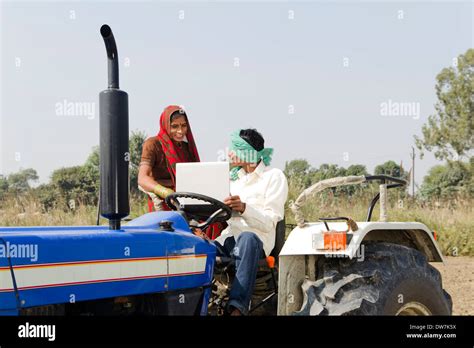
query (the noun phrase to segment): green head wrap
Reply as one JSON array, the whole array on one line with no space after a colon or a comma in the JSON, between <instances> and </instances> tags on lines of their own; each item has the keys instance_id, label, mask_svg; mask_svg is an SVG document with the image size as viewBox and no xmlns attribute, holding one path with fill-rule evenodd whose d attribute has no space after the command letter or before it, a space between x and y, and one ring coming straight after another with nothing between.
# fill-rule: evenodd
<instances>
[{"instance_id":1,"label":"green head wrap","mask_svg":"<svg viewBox=\"0 0 474 348\"><path fill-rule=\"evenodd\" d=\"M235 153L235 154L241 161L251 163L258 163L261 159L265 165L269 165L271 161L271 157L273 153L273 148L265 148L260 151L258 151L254 148L246 141L240 137L240 130L236 130L231 135L231 142L229 150ZM231 180L236 180L238 177L238 172L241 168L240 166L232 168L230 172L230 176Z\"/></svg>"}]
</instances>

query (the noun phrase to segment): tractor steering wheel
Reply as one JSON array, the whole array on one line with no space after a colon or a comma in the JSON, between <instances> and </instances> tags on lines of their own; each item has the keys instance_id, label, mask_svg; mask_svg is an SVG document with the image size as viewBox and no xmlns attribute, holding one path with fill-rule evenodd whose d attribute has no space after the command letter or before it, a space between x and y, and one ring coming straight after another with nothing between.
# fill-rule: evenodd
<instances>
[{"instance_id":1,"label":"tractor steering wheel","mask_svg":"<svg viewBox=\"0 0 474 348\"><path fill-rule=\"evenodd\" d=\"M165 198L165 202L169 207L171 209L175 211L183 212L189 220L193 219L198 220L206 220L202 223L196 224L188 224L193 228L197 228L204 230L210 225L215 222L223 222L229 220L232 215L232 209L219 200L200 194L188 192L176 192L169 195ZM203 205L191 204L183 204L179 202L178 198L190 198L199 200L210 204Z\"/></svg>"}]
</instances>

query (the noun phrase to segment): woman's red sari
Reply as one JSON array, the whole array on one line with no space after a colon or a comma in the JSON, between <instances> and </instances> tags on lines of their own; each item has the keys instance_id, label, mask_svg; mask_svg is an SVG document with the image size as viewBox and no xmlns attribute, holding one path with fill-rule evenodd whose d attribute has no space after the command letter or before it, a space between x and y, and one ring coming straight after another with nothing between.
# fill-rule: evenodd
<instances>
[{"instance_id":1,"label":"woman's red sari","mask_svg":"<svg viewBox=\"0 0 474 348\"><path fill-rule=\"evenodd\" d=\"M176 190L176 163L187 162L200 162L200 159L189 121L183 109L177 105L170 105L164 109L160 117L160 129L157 138L161 145L166 158L167 168L173 184L172 190ZM171 116L177 112L182 113L187 118L187 131L186 135L189 153L182 148L184 147L177 146L175 141L172 140L170 136L171 122ZM214 223L205 232L209 238L214 239L219 236L223 226L218 223ZM168 206L163 201L163 206L164 210L170 210ZM150 204L150 197L148 204L151 212L154 203Z\"/></svg>"},{"instance_id":2,"label":"woman's red sari","mask_svg":"<svg viewBox=\"0 0 474 348\"><path fill-rule=\"evenodd\" d=\"M173 183L173 189L175 189L176 177L176 163L185 162L200 162L199 156L189 121L183 109L176 105L167 106L162 113L160 119L160 129L157 137L161 144L162 148L167 160L167 167ZM187 131L186 136L188 144L189 154L181 147L177 146L175 141L172 140L170 136L171 122L171 116L177 112L183 114L187 120Z\"/></svg>"}]
</instances>

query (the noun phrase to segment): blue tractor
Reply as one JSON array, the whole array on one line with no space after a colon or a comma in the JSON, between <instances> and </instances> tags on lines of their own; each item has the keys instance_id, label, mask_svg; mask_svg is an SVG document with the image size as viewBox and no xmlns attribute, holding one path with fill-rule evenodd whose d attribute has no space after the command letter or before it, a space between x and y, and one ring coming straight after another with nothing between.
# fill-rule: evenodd
<instances>
[{"instance_id":1,"label":"blue tractor","mask_svg":"<svg viewBox=\"0 0 474 348\"><path fill-rule=\"evenodd\" d=\"M120 314L171 315L206 315L210 296L216 253L215 246L192 233L192 221L204 221L194 226L202 229L216 221L224 221L230 218L232 212L224 204L211 198L190 193L177 193L168 198L167 202L175 211L148 213L121 226L122 219L130 214L129 200L128 151L128 94L118 88L118 59L115 39L109 26L103 25L100 31L105 43L108 59L108 89L100 93L100 214L109 221L109 226L35 227L0 227L0 260L0 315L103 315ZM178 203L181 196L204 200L208 204L197 206L186 206Z\"/></svg>"}]
</instances>

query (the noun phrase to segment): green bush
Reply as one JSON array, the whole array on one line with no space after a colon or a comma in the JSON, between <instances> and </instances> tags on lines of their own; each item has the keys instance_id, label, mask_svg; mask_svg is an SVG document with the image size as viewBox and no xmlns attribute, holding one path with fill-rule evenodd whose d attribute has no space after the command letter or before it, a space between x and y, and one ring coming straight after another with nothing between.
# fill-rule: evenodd
<instances>
[{"instance_id":1,"label":"green bush","mask_svg":"<svg viewBox=\"0 0 474 348\"><path fill-rule=\"evenodd\" d=\"M458 196L471 197L474 195L474 189L473 162L471 159L471 163L467 163L459 161L450 161L445 165L438 165L431 168L427 176L426 175L420 190L421 197L425 199L444 199L453 198Z\"/></svg>"}]
</instances>

